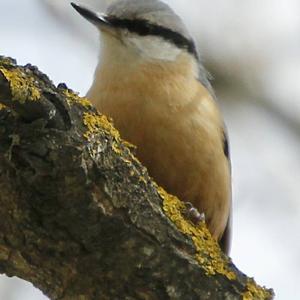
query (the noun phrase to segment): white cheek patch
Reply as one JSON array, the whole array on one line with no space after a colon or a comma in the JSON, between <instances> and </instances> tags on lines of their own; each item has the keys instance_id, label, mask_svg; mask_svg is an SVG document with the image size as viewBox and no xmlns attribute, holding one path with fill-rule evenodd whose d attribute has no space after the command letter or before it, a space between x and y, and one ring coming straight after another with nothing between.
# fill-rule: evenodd
<instances>
[{"instance_id":1,"label":"white cheek patch","mask_svg":"<svg viewBox=\"0 0 300 300\"><path fill-rule=\"evenodd\" d=\"M126 38L126 42L129 46L133 47L139 51L142 56L150 58L170 61L174 61L177 57L183 50L157 36L143 36L133 35Z\"/></svg>"}]
</instances>

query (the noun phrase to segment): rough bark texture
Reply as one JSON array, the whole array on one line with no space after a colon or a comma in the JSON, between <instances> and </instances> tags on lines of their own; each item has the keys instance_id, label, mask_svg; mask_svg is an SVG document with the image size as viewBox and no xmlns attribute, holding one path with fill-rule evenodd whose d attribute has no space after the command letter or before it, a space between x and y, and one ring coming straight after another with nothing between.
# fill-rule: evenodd
<instances>
[{"instance_id":1,"label":"rough bark texture","mask_svg":"<svg viewBox=\"0 0 300 300\"><path fill-rule=\"evenodd\" d=\"M122 140L106 117L97 113L87 100L79 97L64 85L55 86L46 76L30 65L23 67L17 66L13 60L2 57L0 61L0 104L0 141L0 272L12 276L17 276L31 282L52 299L246 299L272 299L272 291L260 287L251 279L242 274L221 251L209 234L204 223L194 225L186 219L184 204L157 186L149 177L146 170L133 155L134 148Z\"/></svg>"}]
</instances>

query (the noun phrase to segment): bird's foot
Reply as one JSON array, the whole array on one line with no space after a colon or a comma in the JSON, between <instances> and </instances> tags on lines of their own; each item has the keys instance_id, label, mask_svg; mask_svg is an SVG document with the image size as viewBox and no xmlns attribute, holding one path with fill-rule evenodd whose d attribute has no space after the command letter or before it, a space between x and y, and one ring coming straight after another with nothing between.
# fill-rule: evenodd
<instances>
[{"instance_id":1,"label":"bird's foot","mask_svg":"<svg viewBox=\"0 0 300 300\"><path fill-rule=\"evenodd\" d=\"M200 223L205 221L205 214L204 212L200 213L193 205L192 203L188 202L186 202L185 205L185 209L183 213L186 218L196 225Z\"/></svg>"}]
</instances>

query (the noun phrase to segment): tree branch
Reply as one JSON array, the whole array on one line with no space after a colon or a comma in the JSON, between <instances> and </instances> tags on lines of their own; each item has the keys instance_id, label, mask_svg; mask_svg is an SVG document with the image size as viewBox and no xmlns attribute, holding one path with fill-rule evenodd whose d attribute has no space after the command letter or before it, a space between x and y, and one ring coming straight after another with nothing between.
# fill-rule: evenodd
<instances>
[{"instance_id":1,"label":"tree branch","mask_svg":"<svg viewBox=\"0 0 300 300\"><path fill-rule=\"evenodd\" d=\"M1 57L0 62L0 104L0 148L0 272L12 276L17 276L31 282L52 299L272 299L272 291L260 287L251 279L242 274L221 251L210 235L204 223L193 225L184 215L185 205L175 197L169 195L152 181L146 170L132 154L133 147L121 139L117 131L104 115L99 114L85 98L80 98L63 84L56 87L46 76L30 65L18 67L12 59Z\"/></svg>"}]
</instances>

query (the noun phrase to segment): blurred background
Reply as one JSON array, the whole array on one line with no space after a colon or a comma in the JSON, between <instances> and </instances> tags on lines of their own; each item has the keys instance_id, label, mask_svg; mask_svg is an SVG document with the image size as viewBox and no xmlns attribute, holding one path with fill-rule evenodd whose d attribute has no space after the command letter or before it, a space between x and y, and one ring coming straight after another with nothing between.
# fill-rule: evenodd
<instances>
[{"instance_id":1,"label":"blurred background","mask_svg":"<svg viewBox=\"0 0 300 300\"><path fill-rule=\"evenodd\" d=\"M230 137L233 174L233 244L231 254L234 263L246 274L255 278L258 283L274 289L278 300L300 299L299 285L300 279L300 0L251 0L246 1L234 0L168 0L168 2L184 20L197 42L204 64L214 77L213 85L223 110ZM55 83L66 82L68 86L84 95L90 86L97 59L98 40L97 31L74 11L69 4L69 0L0 0L0 54L16 58L20 64L32 63L48 74ZM30 284L16 278L10 278L0 275L0 300L42 300L47 298ZM110 1L92 0L79 0L102 11Z\"/></svg>"}]
</instances>

